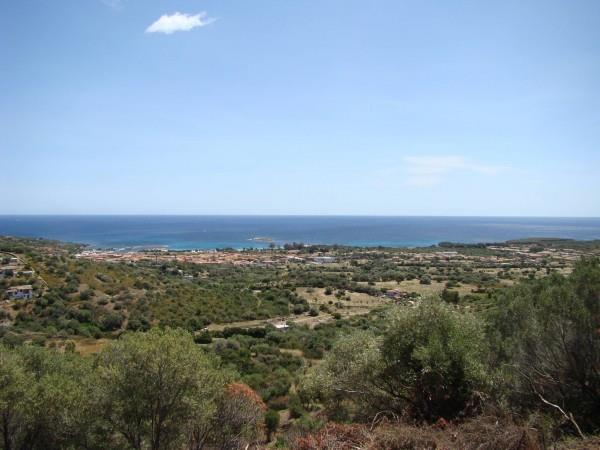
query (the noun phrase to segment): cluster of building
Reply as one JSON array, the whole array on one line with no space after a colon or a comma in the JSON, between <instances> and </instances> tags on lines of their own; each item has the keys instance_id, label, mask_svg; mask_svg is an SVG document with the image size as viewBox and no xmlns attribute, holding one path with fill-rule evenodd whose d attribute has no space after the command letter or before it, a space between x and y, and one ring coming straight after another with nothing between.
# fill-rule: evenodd
<instances>
[{"instance_id":1,"label":"cluster of building","mask_svg":"<svg viewBox=\"0 0 600 450\"><path fill-rule=\"evenodd\" d=\"M487 246L486 250L493 252L488 254L472 254L453 251L425 251L421 252L409 251L402 251L391 257L391 260L403 265L451 266L456 264L476 266L482 268L537 267L544 265L550 267L560 267L571 264L590 252L577 249L560 249L552 248L541 251L533 251L531 245L513 245L509 246Z\"/></svg>"},{"instance_id":2,"label":"cluster of building","mask_svg":"<svg viewBox=\"0 0 600 450\"><path fill-rule=\"evenodd\" d=\"M532 247L528 245L524 246L513 245L509 246L489 246L488 249L511 255L514 257L520 257L521 259L528 260L533 262L543 260L553 260L574 262L583 256L590 253L582 250L563 248L550 248L539 251L532 251Z\"/></svg>"},{"instance_id":3,"label":"cluster of building","mask_svg":"<svg viewBox=\"0 0 600 450\"><path fill-rule=\"evenodd\" d=\"M7 263L1 266L0 267L0 278L8 278L16 276L30 277L35 275L34 271L29 269L25 269L17 257L11 257L2 260Z\"/></svg>"},{"instance_id":4,"label":"cluster of building","mask_svg":"<svg viewBox=\"0 0 600 450\"><path fill-rule=\"evenodd\" d=\"M577 249L551 248L538 251L530 244L515 244L513 245L489 245L481 248L486 251L478 252L459 251L443 248L435 249L429 248L421 250L409 249L366 249L346 250L345 253L328 252L309 254L298 249L228 250L219 251L215 250L171 251L164 249L130 251L108 250L85 250L75 256L79 258L102 262L124 262L128 263L147 262L162 264L174 262L179 263L208 264L230 264L236 266L253 266L264 267L283 266L293 264L305 264L324 265L361 259L368 255L385 253L384 257L401 266L468 266L482 268L494 268L499 269L515 267L525 268L530 267L565 267L589 252Z\"/></svg>"},{"instance_id":5,"label":"cluster of building","mask_svg":"<svg viewBox=\"0 0 600 450\"><path fill-rule=\"evenodd\" d=\"M326 255L300 256L296 250L278 251L259 250L251 251L178 251L170 252L165 250L149 251L129 251L125 252L113 250L85 250L75 255L76 258L85 259L100 262L125 262L130 263L143 262L167 263L172 262L202 264L230 264L238 266L249 266L253 265L264 267L292 264L331 264L337 261L337 257Z\"/></svg>"},{"instance_id":6,"label":"cluster of building","mask_svg":"<svg viewBox=\"0 0 600 450\"><path fill-rule=\"evenodd\" d=\"M35 276L35 271L30 269L26 269L19 259L14 256L9 256L11 257L1 259L3 264L0 268L0 278L7 279L11 279L15 277L22 277L29 278ZM32 298L34 291L32 285L28 284L22 285L12 286L5 290L6 297L10 300L27 299Z\"/></svg>"}]
</instances>

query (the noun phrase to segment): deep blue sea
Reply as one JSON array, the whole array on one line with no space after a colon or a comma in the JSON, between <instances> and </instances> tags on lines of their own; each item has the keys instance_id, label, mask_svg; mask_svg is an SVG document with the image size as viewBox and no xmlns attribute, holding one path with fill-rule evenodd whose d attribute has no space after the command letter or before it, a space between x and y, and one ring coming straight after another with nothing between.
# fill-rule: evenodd
<instances>
[{"instance_id":1,"label":"deep blue sea","mask_svg":"<svg viewBox=\"0 0 600 450\"><path fill-rule=\"evenodd\" d=\"M254 238L270 238L277 245L292 242L353 245L358 246L389 246L394 247L427 246L443 241L470 243L485 242L498 242L512 239L534 237L552 237L582 239L600 239L600 218L531 218L495 217L329 216L9 216L0 216L0 235L39 237L88 244L97 248L129 249L155 247L165 247L178 250L197 249L266 247L270 244Z\"/></svg>"}]
</instances>

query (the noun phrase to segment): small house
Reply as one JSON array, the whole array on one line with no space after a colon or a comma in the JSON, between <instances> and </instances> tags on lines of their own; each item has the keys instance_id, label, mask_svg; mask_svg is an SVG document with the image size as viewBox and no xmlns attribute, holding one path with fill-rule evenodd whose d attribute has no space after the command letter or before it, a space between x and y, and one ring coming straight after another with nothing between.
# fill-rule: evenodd
<instances>
[{"instance_id":1,"label":"small house","mask_svg":"<svg viewBox=\"0 0 600 450\"><path fill-rule=\"evenodd\" d=\"M319 264L329 264L334 263L336 262L336 258L331 256L318 256L313 258L313 262Z\"/></svg>"},{"instance_id":2,"label":"small house","mask_svg":"<svg viewBox=\"0 0 600 450\"><path fill-rule=\"evenodd\" d=\"M19 277L20 276L28 277L32 277L35 275L35 271L33 270L22 270L18 272Z\"/></svg>"},{"instance_id":3,"label":"small house","mask_svg":"<svg viewBox=\"0 0 600 450\"><path fill-rule=\"evenodd\" d=\"M15 286L10 288L6 291L8 298L12 300L19 299L31 299L33 296L33 287L30 285L22 285L20 286Z\"/></svg>"},{"instance_id":4,"label":"small house","mask_svg":"<svg viewBox=\"0 0 600 450\"><path fill-rule=\"evenodd\" d=\"M406 299L410 297L410 295L408 292L400 290L401 289L390 289L392 290L387 290L385 294L387 296L386 297L397 300L401 300Z\"/></svg>"}]
</instances>

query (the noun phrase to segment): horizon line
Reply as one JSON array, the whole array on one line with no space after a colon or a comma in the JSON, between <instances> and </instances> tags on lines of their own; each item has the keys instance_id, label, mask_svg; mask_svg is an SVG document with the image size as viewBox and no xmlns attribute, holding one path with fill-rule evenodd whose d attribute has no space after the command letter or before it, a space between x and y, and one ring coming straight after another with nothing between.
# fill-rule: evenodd
<instances>
[{"instance_id":1,"label":"horizon line","mask_svg":"<svg viewBox=\"0 0 600 450\"><path fill-rule=\"evenodd\" d=\"M0 217L389 217L409 217L420 218L424 217L435 218L530 218L573 219L600 219L600 216L563 216L541 215L447 215L423 214L287 214L283 213L267 214L260 213L248 214L233 214L184 213L78 213L0 213Z\"/></svg>"}]
</instances>

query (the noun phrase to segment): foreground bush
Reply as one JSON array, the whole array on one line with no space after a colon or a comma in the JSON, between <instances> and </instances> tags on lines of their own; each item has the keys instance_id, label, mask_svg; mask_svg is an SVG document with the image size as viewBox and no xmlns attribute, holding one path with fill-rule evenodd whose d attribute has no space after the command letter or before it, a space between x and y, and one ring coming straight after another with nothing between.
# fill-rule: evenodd
<instances>
[{"instance_id":1,"label":"foreground bush","mask_svg":"<svg viewBox=\"0 0 600 450\"><path fill-rule=\"evenodd\" d=\"M554 273L543 279L526 281L496 293L492 309L478 319L452 306L433 300L425 301L414 308L402 307L389 319L387 327L378 335L363 331L340 338L321 364L310 371L301 383L299 393L306 407L323 407L328 420L369 422L380 416L416 423L435 422L439 417L457 422L476 415L488 408L510 415L518 423L531 424L545 443L570 435L582 438L600 432L600 259L582 259L569 277Z\"/></svg>"},{"instance_id":2,"label":"foreground bush","mask_svg":"<svg viewBox=\"0 0 600 450\"><path fill-rule=\"evenodd\" d=\"M476 403L479 389L485 382L485 361L487 356L482 326L475 318L436 300L427 300L415 307L405 307L398 310L389 321L383 337L379 338L363 331L341 338L327 355L324 362L308 375L302 384L301 392L306 401L321 401L327 406L330 416L339 419L351 417L366 419L380 411L417 420L435 421L438 417L451 418L469 413Z\"/></svg>"},{"instance_id":3,"label":"foreground bush","mask_svg":"<svg viewBox=\"0 0 600 450\"><path fill-rule=\"evenodd\" d=\"M502 394L516 411L524 413L537 410L554 417L560 428L579 434L600 432L600 261L596 259L585 259L577 264L573 273L568 278L558 274L521 285L515 289L504 291L498 295L496 308L490 313L488 335L493 346L494 367L499 368L503 385Z\"/></svg>"},{"instance_id":4,"label":"foreground bush","mask_svg":"<svg viewBox=\"0 0 600 450\"><path fill-rule=\"evenodd\" d=\"M149 449L186 448L194 449L213 448L233 449L242 448L263 438L265 405L257 394L246 385L232 382L232 375L219 368L215 358L208 355L193 342L192 335L182 330L154 329L147 333L133 333L124 336L93 359L83 358L71 353L60 353L30 346L11 349L0 346L0 436L3 449L42 449L75 448L98 449L115 448Z\"/></svg>"},{"instance_id":5,"label":"foreground bush","mask_svg":"<svg viewBox=\"0 0 600 450\"><path fill-rule=\"evenodd\" d=\"M139 449L147 445L150 449L168 448L176 444L181 447L186 428L193 428L200 422L208 420L216 408L216 401L227 381L224 373L219 370L214 359L206 354L194 342L190 334L182 330L165 330L155 329L147 334L128 334L99 354L96 365L99 376L102 401L102 410L107 412L104 418L127 442L132 448Z\"/></svg>"}]
</instances>

